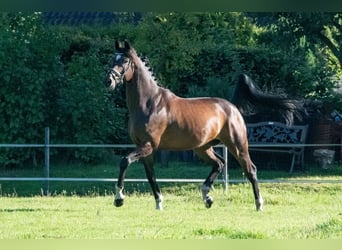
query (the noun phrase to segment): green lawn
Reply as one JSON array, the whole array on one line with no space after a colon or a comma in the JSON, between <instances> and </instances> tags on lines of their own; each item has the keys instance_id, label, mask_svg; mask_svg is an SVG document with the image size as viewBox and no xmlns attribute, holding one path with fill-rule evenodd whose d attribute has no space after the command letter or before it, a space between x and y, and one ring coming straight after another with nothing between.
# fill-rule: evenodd
<instances>
[{"instance_id":1,"label":"green lawn","mask_svg":"<svg viewBox=\"0 0 342 250\"><path fill-rule=\"evenodd\" d=\"M265 201L264 212L256 212L249 184L230 185L228 193L223 195L223 189L219 185L212 192L215 202L211 209L206 209L201 201L198 185L194 184L188 184L165 189L164 194L164 211L155 211L153 198L149 194L136 192L129 194L123 207L117 208L112 205L113 199L112 195L72 196L59 195L47 197L40 196L26 197L0 197L0 239L31 239L54 238L80 239L250 239L337 239L342 237L342 185L328 184L260 184Z\"/></svg>"},{"instance_id":2,"label":"green lawn","mask_svg":"<svg viewBox=\"0 0 342 250\"><path fill-rule=\"evenodd\" d=\"M153 197L150 193L150 186L146 183L126 183L127 195L124 206L119 208L113 207L113 193L115 182L50 182L50 196L41 196L44 182L18 181L14 182L0 181L0 239L41 239L45 238L84 239L229 239L337 239L342 237L342 183L322 183L321 180L342 180L341 166L333 166L324 171L314 166L305 171L297 171L291 176L284 170L259 170L260 189L265 201L264 212L256 212L250 183L229 184L227 193L223 192L222 186L217 182L211 192L215 201L211 209L206 209L201 200L200 183L161 183L164 200L164 212L156 211ZM72 165L51 165L51 177L67 177L116 178L118 170L117 164L107 164L89 165L76 164ZM204 179L211 169L202 164L174 163L168 167L156 166L157 178L189 178ZM1 176L22 177L43 177L43 168L33 168L29 169L2 169ZM146 178L141 164L134 164L128 169L127 178ZM264 183L263 180L303 180L316 181L312 183ZM229 172L230 179L244 179L239 168L232 168Z\"/></svg>"}]
</instances>

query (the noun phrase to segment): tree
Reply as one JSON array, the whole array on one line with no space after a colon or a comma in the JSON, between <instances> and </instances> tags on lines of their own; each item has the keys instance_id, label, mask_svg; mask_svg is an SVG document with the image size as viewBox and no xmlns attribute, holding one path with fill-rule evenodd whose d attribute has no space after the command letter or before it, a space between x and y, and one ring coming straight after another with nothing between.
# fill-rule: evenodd
<instances>
[{"instance_id":1,"label":"tree","mask_svg":"<svg viewBox=\"0 0 342 250\"><path fill-rule=\"evenodd\" d=\"M46 111L51 107L45 98L45 94L49 88L58 82L62 68L56 53L60 48L59 37L54 35L50 30L43 27L40 21L40 15L36 13L24 14L26 13L2 13L0 30L1 34L0 47L0 62L1 66L0 79L1 83L0 92L0 141L4 143L40 143L44 141L44 127L47 120ZM18 150L4 149L0 160L4 165L22 163L30 158L35 161L37 150L33 149Z\"/></svg>"},{"instance_id":2,"label":"tree","mask_svg":"<svg viewBox=\"0 0 342 250\"><path fill-rule=\"evenodd\" d=\"M342 107L341 96L332 91L337 85L340 80L342 72L342 50L341 46L342 38L342 13L318 12L313 13L307 12L289 12L287 13L273 13L268 16L269 23L267 25L273 38L274 43L279 45L283 48L295 48L296 52L300 50L305 53L305 59L310 69L306 74L311 81L305 86L307 96L322 98L328 103L336 108Z\"/></svg>"},{"instance_id":3,"label":"tree","mask_svg":"<svg viewBox=\"0 0 342 250\"><path fill-rule=\"evenodd\" d=\"M309 46L314 47L315 45L319 45L319 47L327 47L331 53L326 55L329 56L331 60L338 64L340 69L342 66L342 51L340 46L342 39L342 13L322 12L316 12L312 13L308 12L300 13L293 12L295 13L277 13L276 15L278 24L280 29L284 32L289 32L289 37L295 38L295 41L305 38L309 44Z\"/></svg>"},{"instance_id":4,"label":"tree","mask_svg":"<svg viewBox=\"0 0 342 250\"><path fill-rule=\"evenodd\" d=\"M242 13L220 12L214 13L150 13L145 16L143 20L137 28L137 34L134 45L138 51L148 56L153 67L157 77L163 85L184 96L188 95L189 89L193 85L205 85L206 81L209 76L212 80L213 74L208 75L207 72L214 72L221 69L207 67L212 61L214 65L220 59L208 57L215 54L213 51L225 50L228 47L239 45L246 46L255 42L253 30L254 26Z\"/></svg>"}]
</instances>

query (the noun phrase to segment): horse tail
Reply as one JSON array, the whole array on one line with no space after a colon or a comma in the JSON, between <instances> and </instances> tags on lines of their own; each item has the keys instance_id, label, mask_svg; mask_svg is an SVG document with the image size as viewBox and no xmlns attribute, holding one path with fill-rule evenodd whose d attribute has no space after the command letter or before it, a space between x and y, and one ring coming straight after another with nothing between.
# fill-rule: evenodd
<instances>
[{"instance_id":1,"label":"horse tail","mask_svg":"<svg viewBox=\"0 0 342 250\"><path fill-rule=\"evenodd\" d=\"M253 111L258 107L264 109L279 112L284 119L287 125L291 125L294 121L294 117L301 121L306 117L310 116L309 111L314 109L319 105L318 102L311 101L303 99L292 99L288 98L280 97L274 94L265 93L256 87L251 79L246 74L241 74L238 79L238 80L233 96L232 101L237 107L243 115L247 115Z\"/></svg>"}]
</instances>

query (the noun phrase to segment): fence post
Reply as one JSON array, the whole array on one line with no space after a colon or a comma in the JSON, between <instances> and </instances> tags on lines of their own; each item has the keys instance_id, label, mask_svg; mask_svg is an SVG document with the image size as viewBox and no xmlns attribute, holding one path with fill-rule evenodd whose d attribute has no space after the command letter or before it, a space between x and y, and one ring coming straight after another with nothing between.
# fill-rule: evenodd
<instances>
[{"instance_id":1,"label":"fence post","mask_svg":"<svg viewBox=\"0 0 342 250\"><path fill-rule=\"evenodd\" d=\"M223 157L225 161L223 172L223 175L224 191L226 194L228 187L228 153L227 148L225 145L223 148Z\"/></svg>"},{"instance_id":2,"label":"fence post","mask_svg":"<svg viewBox=\"0 0 342 250\"><path fill-rule=\"evenodd\" d=\"M49 127L46 127L45 130L45 148L44 146L45 152L44 171L44 177L46 178L45 183L45 195L49 196L50 182L49 180L50 176L50 138L50 132Z\"/></svg>"}]
</instances>

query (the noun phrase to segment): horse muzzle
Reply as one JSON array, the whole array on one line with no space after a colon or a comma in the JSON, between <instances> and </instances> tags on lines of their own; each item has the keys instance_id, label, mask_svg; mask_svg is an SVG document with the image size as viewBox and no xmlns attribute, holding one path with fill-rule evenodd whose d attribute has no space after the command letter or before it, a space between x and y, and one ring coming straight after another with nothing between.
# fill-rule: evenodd
<instances>
[{"instance_id":1,"label":"horse muzzle","mask_svg":"<svg viewBox=\"0 0 342 250\"><path fill-rule=\"evenodd\" d=\"M109 87L112 89L115 89L116 85L119 84L123 83L123 80L124 74L122 74L114 69L113 68L110 72L109 77L109 85L110 83Z\"/></svg>"}]
</instances>

